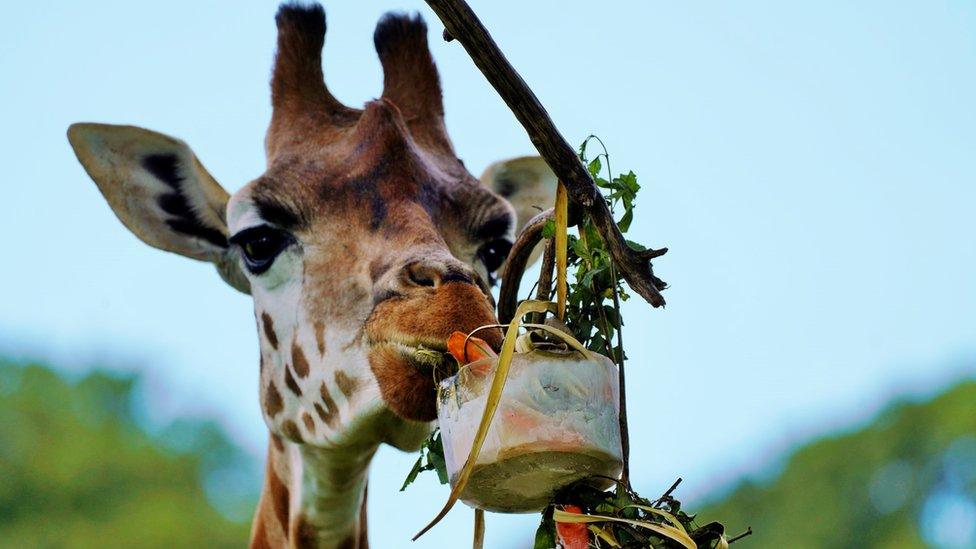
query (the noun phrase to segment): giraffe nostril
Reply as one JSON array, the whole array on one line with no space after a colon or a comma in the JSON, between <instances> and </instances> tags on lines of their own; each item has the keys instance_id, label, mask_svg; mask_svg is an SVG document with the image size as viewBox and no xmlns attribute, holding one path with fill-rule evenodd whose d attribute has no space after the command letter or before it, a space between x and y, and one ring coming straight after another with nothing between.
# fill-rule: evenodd
<instances>
[{"instance_id":1,"label":"giraffe nostril","mask_svg":"<svg viewBox=\"0 0 976 549\"><path fill-rule=\"evenodd\" d=\"M421 262L409 264L406 268L407 276L410 282L417 286L426 287L437 287L441 282L440 274L432 267Z\"/></svg>"},{"instance_id":2,"label":"giraffe nostril","mask_svg":"<svg viewBox=\"0 0 976 549\"><path fill-rule=\"evenodd\" d=\"M467 274L462 270L456 269L451 269L441 275L440 278L441 283L444 284L451 282L458 282L472 284L472 277Z\"/></svg>"},{"instance_id":3,"label":"giraffe nostril","mask_svg":"<svg viewBox=\"0 0 976 549\"><path fill-rule=\"evenodd\" d=\"M420 260L406 264L403 269L402 279L404 283L414 287L429 288L438 288L446 284L454 282L469 284L473 284L476 276L468 271L460 262L442 262L434 260Z\"/></svg>"}]
</instances>

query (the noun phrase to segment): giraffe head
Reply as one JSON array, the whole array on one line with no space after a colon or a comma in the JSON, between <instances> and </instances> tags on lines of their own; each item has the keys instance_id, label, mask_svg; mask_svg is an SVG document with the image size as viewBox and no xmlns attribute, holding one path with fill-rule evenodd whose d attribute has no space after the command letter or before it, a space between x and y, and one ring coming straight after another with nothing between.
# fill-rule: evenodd
<instances>
[{"instance_id":1,"label":"giraffe head","mask_svg":"<svg viewBox=\"0 0 976 549\"><path fill-rule=\"evenodd\" d=\"M273 113L266 139L267 170L231 196L215 181L184 142L138 127L75 123L67 134L76 154L121 221L142 240L155 247L215 264L224 281L253 297L261 351L261 403L270 432L295 442L326 447L358 439L364 429L379 433L379 439L404 448L417 444L435 413L433 373L413 359L417 347L441 348L452 330L466 331L495 322L490 288L521 223L552 200L556 182L540 159L528 158L493 165L479 182L457 157L446 133L438 74L427 47L426 28L419 16L387 15L378 24L373 38L385 73L382 97L357 110L340 104L324 85L321 57L326 21L321 7L285 6L277 13L278 47L271 84ZM500 330L481 332L480 337L499 344Z\"/></svg>"}]
</instances>

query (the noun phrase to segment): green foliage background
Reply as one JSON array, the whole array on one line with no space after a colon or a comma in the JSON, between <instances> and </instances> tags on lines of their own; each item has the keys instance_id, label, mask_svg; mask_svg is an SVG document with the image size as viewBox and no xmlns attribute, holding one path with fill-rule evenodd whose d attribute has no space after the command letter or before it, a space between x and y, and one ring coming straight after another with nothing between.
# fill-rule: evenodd
<instances>
[{"instance_id":1,"label":"green foliage background","mask_svg":"<svg viewBox=\"0 0 976 549\"><path fill-rule=\"evenodd\" d=\"M41 364L23 364L0 359L0 547L136 548L175 547L245 547L260 478L258 466L233 446L214 423L198 420L182 420L152 432L144 426L136 400L138 378L95 371L75 380ZM776 477L765 481L744 481L725 498L707 505L694 504L699 523L720 520L732 535L752 526L756 533L733 546L741 548L949 548L976 547L976 525L965 522L976 514L976 381L965 381L927 402L895 404L863 428L810 443L792 454Z\"/></svg>"},{"instance_id":2,"label":"green foliage background","mask_svg":"<svg viewBox=\"0 0 976 549\"><path fill-rule=\"evenodd\" d=\"M976 517L972 514L976 509L976 382L968 380L926 403L901 403L888 409L862 430L817 441L794 452L780 475L768 484L744 482L729 497L702 510L700 519L723 521L731 534L752 526L756 535L732 546L792 549L957 547L961 549L976 547Z\"/></svg>"},{"instance_id":3,"label":"green foliage background","mask_svg":"<svg viewBox=\"0 0 976 549\"><path fill-rule=\"evenodd\" d=\"M0 547L49 547L245 547L257 478L251 472L253 466L224 436L214 424L197 421L180 421L153 435L140 426L132 396L137 379L96 371L72 383L47 367L37 364L21 364L0 360Z\"/></svg>"}]
</instances>

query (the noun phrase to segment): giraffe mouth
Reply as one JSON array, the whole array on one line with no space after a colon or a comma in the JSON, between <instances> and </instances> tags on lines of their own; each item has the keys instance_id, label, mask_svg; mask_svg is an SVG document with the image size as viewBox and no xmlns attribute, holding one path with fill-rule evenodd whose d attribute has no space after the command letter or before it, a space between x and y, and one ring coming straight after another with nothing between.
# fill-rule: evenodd
<instances>
[{"instance_id":1,"label":"giraffe mouth","mask_svg":"<svg viewBox=\"0 0 976 549\"><path fill-rule=\"evenodd\" d=\"M425 373L437 371L444 372L456 370L455 361L449 356L445 342L437 338L429 337L399 335L373 341L369 344L374 347L385 347L392 350L408 364Z\"/></svg>"},{"instance_id":2,"label":"giraffe mouth","mask_svg":"<svg viewBox=\"0 0 976 549\"><path fill-rule=\"evenodd\" d=\"M441 380L456 373L457 369L456 360L445 353L446 341L431 337L410 337L394 330L392 338L389 331L368 340L370 367L378 383L384 403L398 416L415 421L430 421L436 419L436 387Z\"/></svg>"}]
</instances>

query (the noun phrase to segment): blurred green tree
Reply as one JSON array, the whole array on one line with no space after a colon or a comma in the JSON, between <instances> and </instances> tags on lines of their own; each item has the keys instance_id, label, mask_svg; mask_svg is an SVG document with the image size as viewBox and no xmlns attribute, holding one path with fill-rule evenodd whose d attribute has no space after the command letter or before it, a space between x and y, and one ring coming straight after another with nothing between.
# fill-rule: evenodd
<instances>
[{"instance_id":1,"label":"blurred green tree","mask_svg":"<svg viewBox=\"0 0 976 549\"><path fill-rule=\"evenodd\" d=\"M137 378L94 371L74 383L47 367L37 364L19 364L0 359L0 547L56 547L60 548L113 547L140 548L171 547L242 547L248 539L249 519L259 478L250 474L248 458L232 445L215 424L183 419L153 436L136 421L140 410L133 398Z\"/></svg>"},{"instance_id":2,"label":"blurred green tree","mask_svg":"<svg viewBox=\"0 0 976 549\"><path fill-rule=\"evenodd\" d=\"M926 403L899 403L889 408L867 426L854 432L822 439L799 449L788 459L781 474L768 483L744 482L722 501L703 507L699 521L722 519L730 533L737 533L752 525L756 536L742 541L743 549L748 547L805 549L866 548L904 549L926 547L970 549L976 547L976 382L965 381Z\"/></svg>"}]
</instances>

